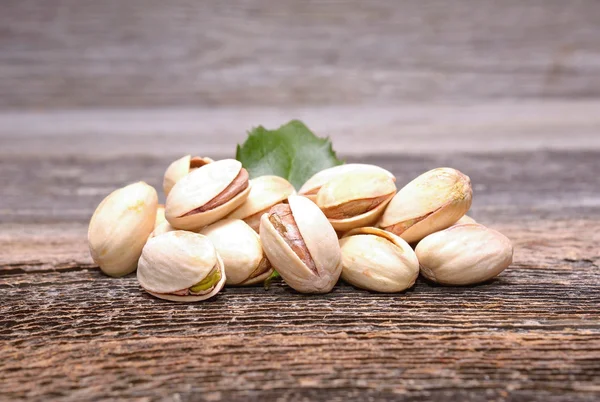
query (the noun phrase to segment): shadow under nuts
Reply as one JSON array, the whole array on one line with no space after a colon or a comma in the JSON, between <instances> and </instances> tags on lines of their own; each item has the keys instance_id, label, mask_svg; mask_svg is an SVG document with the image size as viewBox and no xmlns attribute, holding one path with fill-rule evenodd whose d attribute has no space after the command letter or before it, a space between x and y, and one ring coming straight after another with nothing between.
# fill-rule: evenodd
<instances>
[{"instance_id":1,"label":"shadow under nuts","mask_svg":"<svg viewBox=\"0 0 600 402\"><path fill-rule=\"evenodd\" d=\"M269 212L261 217L260 236L266 255L273 266L289 286L302 293L326 293L330 291L338 280L341 270L341 255L338 240L335 231L321 210L308 198L300 196L290 196L287 204L278 204L271 208Z\"/></svg>"},{"instance_id":2,"label":"shadow under nuts","mask_svg":"<svg viewBox=\"0 0 600 402\"><path fill-rule=\"evenodd\" d=\"M226 279L223 262L209 239L202 235L185 231L172 231L149 239L144 248L138 264L137 278L142 288L156 297L168 300L182 302L190 302L208 299L218 293L224 285Z\"/></svg>"},{"instance_id":3,"label":"shadow under nuts","mask_svg":"<svg viewBox=\"0 0 600 402\"><path fill-rule=\"evenodd\" d=\"M245 201L250 191L248 173L242 166L240 162L232 159L227 159L207 164L193 171L177 182L167 197L165 208L166 218L173 228L189 230L198 230L226 216Z\"/></svg>"},{"instance_id":4,"label":"shadow under nuts","mask_svg":"<svg viewBox=\"0 0 600 402\"><path fill-rule=\"evenodd\" d=\"M495 277L512 263L513 249L511 242L505 235L479 224L463 224L454 226L426 237L418 244L415 251L420 264L421 273L427 278L438 283L446 285L467 285L480 283Z\"/></svg>"}]
</instances>

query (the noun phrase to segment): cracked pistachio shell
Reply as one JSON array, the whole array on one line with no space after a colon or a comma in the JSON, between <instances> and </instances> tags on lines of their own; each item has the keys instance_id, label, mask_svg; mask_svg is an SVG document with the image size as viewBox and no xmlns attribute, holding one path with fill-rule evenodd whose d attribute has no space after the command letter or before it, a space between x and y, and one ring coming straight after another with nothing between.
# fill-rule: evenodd
<instances>
[{"instance_id":1,"label":"cracked pistachio shell","mask_svg":"<svg viewBox=\"0 0 600 402\"><path fill-rule=\"evenodd\" d=\"M243 221L238 219L224 219L204 228L199 232L211 240L221 258L222 258L227 279L226 285L249 285L261 283L270 276L273 270L264 254L259 236L252 228Z\"/></svg>"},{"instance_id":2,"label":"cracked pistachio shell","mask_svg":"<svg viewBox=\"0 0 600 402\"><path fill-rule=\"evenodd\" d=\"M101 202L95 211L90 221L88 231L88 243L91 256L105 274L116 277L126 275L134 271L146 240L153 230L158 202L156 190L144 182L138 182L114 191Z\"/></svg>"},{"instance_id":3,"label":"cracked pistachio shell","mask_svg":"<svg viewBox=\"0 0 600 402\"><path fill-rule=\"evenodd\" d=\"M505 235L479 224L461 224L432 234L424 238L417 246L415 251L420 264L421 274L432 281L445 285L470 285L486 281L498 275L512 263L513 249L511 242Z\"/></svg>"},{"instance_id":4,"label":"cracked pistachio shell","mask_svg":"<svg viewBox=\"0 0 600 402\"><path fill-rule=\"evenodd\" d=\"M409 243L417 242L428 235L451 226L470 209L472 198L472 191L469 177L452 168L438 168L429 171L419 176L402 188L394 197L388 205L380 221L378 226L399 236Z\"/></svg>"},{"instance_id":5,"label":"cracked pistachio shell","mask_svg":"<svg viewBox=\"0 0 600 402\"><path fill-rule=\"evenodd\" d=\"M293 195L288 198L288 204L278 204L261 217L260 236L264 250L270 262L289 286L302 293L326 293L330 291L337 281L341 272L341 256L338 239L335 231L321 210L311 201L305 197ZM288 212L288 216L282 216L279 212L282 208Z\"/></svg>"},{"instance_id":6,"label":"cracked pistachio shell","mask_svg":"<svg viewBox=\"0 0 600 402\"><path fill-rule=\"evenodd\" d=\"M187 155L171 163L165 172L163 182L163 189L166 196L168 195L175 184L182 178L192 171L213 161L212 159L205 157L200 157Z\"/></svg>"},{"instance_id":7,"label":"cracked pistachio shell","mask_svg":"<svg viewBox=\"0 0 600 402\"><path fill-rule=\"evenodd\" d=\"M248 198L243 204L229 215L228 218L237 219L242 219L257 232L259 231L260 221L262 214L267 212L274 205L287 199L288 196L295 194L295 189L288 181L280 177L271 175L266 175L250 180L251 188Z\"/></svg>"},{"instance_id":8,"label":"cracked pistachio shell","mask_svg":"<svg viewBox=\"0 0 600 402\"><path fill-rule=\"evenodd\" d=\"M165 206L162 204L158 204L157 210L154 227L155 229L160 225L165 222L166 222L165 213Z\"/></svg>"},{"instance_id":9,"label":"cracked pistachio shell","mask_svg":"<svg viewBox=\"0 0 600 402\"><path fill-rule=\"evenodd\" d=\"M193 302L207 299L218 293L225 284L226 278L222 261L210 240L206 237L196 233L184 231L173 231L149 239L144 248L138 264L137 279L143 289L156 297L168 300L182 302ZM212 275L216 282L197 294L192 293L191 288L201 283Z\"/></svg>"},{"instance_id":10,"label":"cracked pistachio shell","mask_svg":"<svg viewBox=\"0 0 600 402\"><path fill-rule=\"evenodd\" d=\"M301 188L298 193L316 202L318 192L324 184L336 177L350 173L355 174L363 172L371 172L382 173L390 177L394 182L395 180L394 175L388 171L375 165L366 164L351 163L336 166L322 170L311 177Z\"/></svg>"},{"instance_id":11,"label":"cracked pistachio shell","mask_svg":"<svg viewBox=\"0 0 600 402\"><path fill-rule=\"evenodd\" d=\"M166 219L174 228L195 231L215 222L224 217L244 202L248 196L251 188L248 179L248 174L239 161L231 159L225 159L205 165L193 171L177 182L167 197L165 212Z\"/></svg>"},{"instance_id":12,"label":"cracked pistachio shell","mask_svg":"<svg viewBox=\"0 0 600 402\"><path fill-rule=\"evenodd\" d=\"M395 181L385 171L373 169L368 171L356 171L339 175L328 181L319 189L316 199L316 203L323 212L336 231L343 232L356 228L375 224L396 192Z\"/></svg>"},{"instance_id":13,"label":"cracked pistachio shell","mask_svg":"<svg viewBox=\"0 0 600 402\"><path fill-rule=\"evenodd\" d=\"M352 230L345 235L340 241L342 256L342 271L341 276L343 280L359 288L373 291L390 293L395 292L400 292L409 288L414 284L419 272L419 263L415 253L408 243L399 237L389 232L376 228L366 227Z\"/></svg>"}]
</instances>

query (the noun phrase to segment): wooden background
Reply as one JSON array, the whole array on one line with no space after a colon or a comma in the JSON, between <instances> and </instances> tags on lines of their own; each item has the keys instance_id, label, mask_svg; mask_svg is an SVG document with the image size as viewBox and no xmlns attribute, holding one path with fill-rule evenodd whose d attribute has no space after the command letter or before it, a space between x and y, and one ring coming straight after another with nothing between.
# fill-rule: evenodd
<instances>
[{"instance_id":1,"label":"wooden background","mask_svg":"<svg viewBox=\"0 0 600 402\"><path fill-rule=\"evenodd\" d=\"M132 398L140 400L493 400L596 401L600 394L600 1L296 1L2 0L0 10L0 400L87 400ZM420 280L413 289L398 295L372 294L341 283L329 295L303 297L280 282L270 288L229 288L210 301L186 306L164 302L141 292L134 275L115 280L102 275L89 257L86 242L87 222L98 202L114 188L141 179L159 188L163 171L172 159L186 153L230 158L248 129L259 124L275 127L293 118L300 118L321 135L329 135L343 159L378 164L396 173L399 187L426 169L451 165L470 175L474 186L473 218L504 232L515 244L514 264L497 279L477 287L443 288Z\"/></svg>"}]
</instances>

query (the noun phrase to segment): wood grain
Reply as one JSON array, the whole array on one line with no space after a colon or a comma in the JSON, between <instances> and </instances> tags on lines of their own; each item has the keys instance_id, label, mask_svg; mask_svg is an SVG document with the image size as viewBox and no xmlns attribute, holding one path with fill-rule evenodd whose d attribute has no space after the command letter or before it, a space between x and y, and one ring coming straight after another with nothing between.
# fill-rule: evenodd
<instances>
[{"instance_id":1,"label":"wood grain","mask_svg":"<svg viewBox=\"0 0 600 402\"><path fill-rule=\"evenodd\" d=\"M394 0L358 1L245 0L222 2L179 0L88 1L72 0L4 0L0 13L0 108L147 107L153 106L302 105L471 101L476 99L597 98L600 94L599 34L600 3L594 0L506 1L442 1Z\"/></svg>"},{"instance_id":2,"label":"wood grain","mask_svg":"<svg viewBox=\"0 0 600 402\"><path fill-rule=\"evenodd\" d=\"M97 203L110 189L138 178L157 185L168 158L149 157L109 158L46 157L35 160L17 155L0 160L0 176L4 190L0 218L0 376L0 399L47 400L87 400L127 398L143 400L392 400L497 400L594 401L600 397L600 204L598 200L598 152L542 152L530 153L419 156L398 154L372 156L361 161L381 164L396 173L400 185L428 167L449 164L469 173L476 189L472 216L506 234L515 244L514 264L495 280L474 287L444 288L420 280L412 290L396 295L374 294L339 283L329 295L302 296L278 281L267 291L261 288L228 288L209 302L186 305L174 304L153 298L142 291L133 275L118 279L103 276L86 253L86 222Z\"/></svg>"}]
</instances>

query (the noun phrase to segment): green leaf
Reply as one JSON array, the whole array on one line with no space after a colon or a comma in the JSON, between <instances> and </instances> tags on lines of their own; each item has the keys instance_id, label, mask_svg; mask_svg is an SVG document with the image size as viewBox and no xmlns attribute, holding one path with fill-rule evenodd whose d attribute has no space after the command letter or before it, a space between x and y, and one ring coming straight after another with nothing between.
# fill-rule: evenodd
<instances>
[{"instance_id":1,"label":"green leaf","mask_svg":"<svg viewBox=\"0 0 600 402\"><path fill-rule=\"evenodd\" d=\"M337 158L329 138L320 138L314 135L305 124L297 120L293 120L275 130L268 130L261 126L251 130L245 142L237 147L236 157L248 171L251 178L267 175L276 175L286 179L298 190L311 176L324 169L344 163Z\"/></svg>"}]
</instances>

